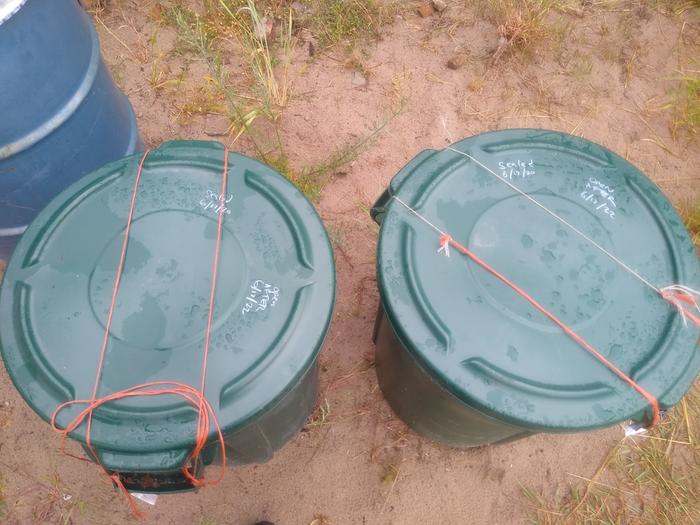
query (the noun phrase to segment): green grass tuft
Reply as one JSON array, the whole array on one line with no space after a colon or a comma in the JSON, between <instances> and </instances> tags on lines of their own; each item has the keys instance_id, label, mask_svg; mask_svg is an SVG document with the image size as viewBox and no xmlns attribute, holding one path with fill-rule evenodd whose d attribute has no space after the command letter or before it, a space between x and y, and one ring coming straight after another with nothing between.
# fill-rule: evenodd
<instances>
[{"instance_id":1,"label":"green grass tuft","mask_svg":"<svg viewBox=\"0 0 700 525\"><path fill-rule=\"evenodd\" d=\"M693 243L700 248L700 201L687 201L682 203L680 207L679 212L691 237Z\"/></svg>"},{"instance_id":2,"label":"green grass tuft","mask_svg":"<svg viewBox=\"0 0 700 525\"><path fill-rule=\"evenodd\" d=\"M691 10L700 10L700 0L646 0L646 4L650 7L666 14L675 15L677 16Z\"/></svg>"},{"instance_id":3,"label":"green grass tuft","mask_svg":"<svg viewBox=\"0 0 700 525\"><path fill-rule=\"evenodd\" d=\"M350 49L357 47L365 41L377 39L380 34L380 28L392 18L396 7L385 2L381 3L375 0L322 0L315 3L310 18L311 26L318 35L322 46L329 47L341 44Z\"/></svg>"},{"instance_id":4,"label":"green grass tuft","mask_svg":"<svg viewBox=\"0 0 700 525\"><path fill-rule=\"evenodd\" d=\"M228 113L232 123L230 133L245 133L254 146L258 157L291 180L312 201L317 202L325 185L340 168L356 159L359 154L370 146L376 138L393 119L405 110L405 99L395 102L388 116L371 126L365 134L342 146L321 162L295 170L287 157L279 127L278 118L291 96L287 80L287 72L294 44L292 11L288 8L281 19L277 19L278 43L269 42L266 26L270 19L263 12L262 3L251 0L205 0L206 15L201 16L177 3L163 14L165 21L177 29L179 50L207 63L209 71L208 85L202 87L192 100L183 105L180 112L186 116L196 113ZM373 30L385 11L370 0L333 0L316 4L322 20L336 25L327 29L333 35L364 35ZM236 39L241 49L248 58L250 85L245 94L239 92L231 83L223 61L219 43L228 38ZM280 10L284 7L278 2L275 9ZM256 123L260 117L263 123Z\"/></svg>"},{"instance_id":5,"label":"green grass tuft","mask_svg":"<svg viewBox=\"0 0 700 525\"><path fill-rule=\"evenodd\" d=\"M397 105L391 108L387 114L372 125L367 131L351 141L341 146L319 163L305 166L299 170L294 169L286 156L282 154L266 160L271 166L290 180L313 202L317 202L325 185L330 181L331 177L343 167L356 160L361 153L371 147L379 136L396 117L404 112L406 108L406 101L402 98Z\"/></svg>"},{"instance_id":6,"label":"green grass tuft","mask_svg":"<svg viewBox=\"0 0 700 525\"><path fill-rule=\"evenodd\" d=\"M549 37L549 31L546 20L552 10L566 3L556 0L478 0L476 7L481 16L492 22L498 29L499 33L506 41L510 50L528 50Z\"/></svg>"},{"instance_id":7,"label":"green grass tuft","mask_svg":"<svg viewBox=\"0 0 700 525\"><path fill-rule=\"evenodd\" d=\"M671 126L672 132L675 137L680 130L684 131L693 135L700 133L700 76L684 76L679 79L679 86L673 100L666 107L671 109L673 115Z\"/></svg>"}]
</instances>

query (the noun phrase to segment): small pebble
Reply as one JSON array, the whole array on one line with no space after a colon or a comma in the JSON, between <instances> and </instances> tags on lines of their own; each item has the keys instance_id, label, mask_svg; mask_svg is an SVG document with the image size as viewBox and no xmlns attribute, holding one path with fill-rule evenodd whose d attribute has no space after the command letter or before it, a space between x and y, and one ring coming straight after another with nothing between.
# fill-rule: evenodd
<instances>
[{"instance_id":1,"label":"small pebble","mask_svg":"<svg viewBox=\"0 0 700 525\"><path fill-rule=\"evenodd\" d=\"M368 83L367 79L361 71L356 71L353 72L352 85L355 87L365 87Z\"/></svg>"},{"instance_id":2,"label":"small pebble","mask_svg":"<svg viewBox=\"0 0 700 525\"><path fill-rule=\"evenodd\" d=\"M464 56L465 55L457 54L448 59L447 63L447 67L451 69L456 70L460 68L465 64L466 60Z\"/></svg>"},{"instance_id":3,"label":"small pebble","mask_svg":"<svg viewBox=\"0 0 700 525\"><path fill-rule=\"evenodd\" d=\"M428 0L424 0L420 5L418 8L418 12L421 17L425 18L430 16L434 13L434 9L430 1Z\"/></svg>"},{"instance_id":4,"label":"small pebble","mask_svg":"<svg viewBox=\"0 0 700 525\"><path fill-rule=\"evenodd\" d=\"M443 12L447 7L446 1L442 0L432 0L432 6L435 10L439 12Z\"/></svg>"}]
</instances>

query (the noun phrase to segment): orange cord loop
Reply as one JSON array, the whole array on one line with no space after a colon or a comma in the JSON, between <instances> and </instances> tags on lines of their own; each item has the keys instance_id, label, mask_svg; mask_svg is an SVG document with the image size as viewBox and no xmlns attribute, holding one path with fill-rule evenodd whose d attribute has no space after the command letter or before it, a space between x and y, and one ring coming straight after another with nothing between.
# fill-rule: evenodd
<instances>
[{"instance_id":1,"label":"orange cord loop","mask_svg":"<svg viewBox=\"0 0 700 525\"><path fill-rule=\"evenodd\" d=\"M61 450L69 456L85 461L90 461L85 458L76 456L65 451L65 439L81 425L86 423L85 444L93 459L127 498L133 514L137 517L143 517L136 507L131 495L124 485L118 473L112 472L105 468L91 442L92 419L95 410L106 403L122 399L166 395L180 396L197 410L197 420L194 446L181 469L184 476L195 488L218 483L224 478L226 461L226 448L223 434L214 410L205 396L206 373L213 318L213 313L225 207L220 207L218 221L218 231L212 270L212 281L209 300L209 309L204 348L200 388L174 381L154 381L132 386L121 391L98 397L97 395L109 338L111 325L122 275L140 179L149 150L147 150L140 161L136 175L114 284L91 399L67 401L59 405L52 414L50 422L51 428L61 435ZM206 445L213 422L221 450L221 469L218 477L211 480L195 477L200 456ZM58 427L56 421L59 414L65 409L77 405L85 405L64 428ZM226 194L229 150L225 148L221 192L222 199ZM193 465L190 472L189 464Z\"/></svg>"}]
</instances>

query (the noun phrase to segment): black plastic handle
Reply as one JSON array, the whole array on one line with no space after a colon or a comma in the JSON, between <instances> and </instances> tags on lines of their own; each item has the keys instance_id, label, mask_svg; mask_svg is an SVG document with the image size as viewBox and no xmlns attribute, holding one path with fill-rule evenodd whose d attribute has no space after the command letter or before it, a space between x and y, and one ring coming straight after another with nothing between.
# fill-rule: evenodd
<instances>
[{"instance_id":1,"label":"black plastic handle","mask_svg":"<svg viewBox=\"0 0 700 525\"><path fill-rule=\"evenodd\" d=\"M381 225L385 213L385 209L388 205L393 195L400 187L406 177L410 174L422 163L437 152L437 150L427 149L422 151L412 159L394 176L386 190L378 198L370 210L370 216L377 224Z\"/></svg>"}]
</instances>

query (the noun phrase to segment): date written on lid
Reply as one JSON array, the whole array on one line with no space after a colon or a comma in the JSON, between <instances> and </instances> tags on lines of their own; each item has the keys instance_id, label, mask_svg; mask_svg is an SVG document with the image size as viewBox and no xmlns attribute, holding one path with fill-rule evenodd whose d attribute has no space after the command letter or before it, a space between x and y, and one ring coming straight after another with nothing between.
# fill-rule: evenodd
<instances>
[{"instance_id":1,"label":"date written on lid","mask_svg":"<svg viewBox=\"0 0 700 525\"><path fill-rule=\"evenodd\" d=\"M242 316L252 312L262 312L275 306L279 300L280 290L278 287L259 279L257 279L250 284L248 293L241 311Z\"/></svg>"},{"instance_id":2,"label":"date written on lid","mask_svg":"<svg viewBox=\"0 0 700 525\"><path fill-rule=\"evenodd\" d=\"M526 160L518 159L514 161L503 161L499 162L499 169L502 178L510 180L521 178L527 178L536 174L534 162L532 159Z\"/></svg>"},{"instance_id":3,"label":"date written on lid","mask_svg":"<svg viewBox=\"0 0 700 525\"><path fill-rule=\"evenodd\" d=\"M609 218L614 219L617 206L614 194L614 189L595 178L590 177L585 185L585 189L580 193L580 197L599 212L608 216Z\"/></svg>"},{"instance_id":4,"label":"date written on lid","mask_svg":"<svg viewBox=\"0 0 700 525\"><path fill-rule=\"evenodd\" d=\"M223 213L231 214L230 209L226 206L233 198L233 194L222 195L224 194L219 194L211 190L207 190L205 197L200 200L199 205L206 211L210 211L215 214L219 214L223 209Z\"/></svg>"}]
</instances>

